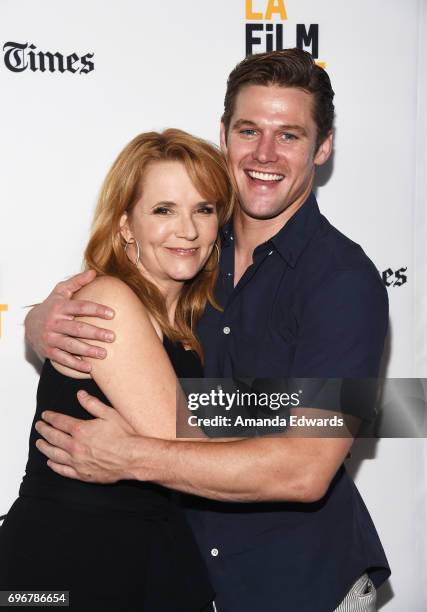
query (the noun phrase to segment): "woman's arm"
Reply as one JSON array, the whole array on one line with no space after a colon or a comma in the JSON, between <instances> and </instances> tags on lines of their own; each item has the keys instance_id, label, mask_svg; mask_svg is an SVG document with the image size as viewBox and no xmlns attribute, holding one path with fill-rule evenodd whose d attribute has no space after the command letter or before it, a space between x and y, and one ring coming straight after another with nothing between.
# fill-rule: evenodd
<instances>
[{"instance_id":1,"label":"woman's arm","mask_svg":"<svg viewBox=\"0 0 427 612\"><path fill-rule=\"evenodd\" d=\"M116 314L113 320L108 321L102 320L103 326L114 332L116 340L110 347L106 358L102 360L84 357L91 365L91 375L114 407L126 420L136 432L148 436L174 440L176 433L176 407L178 386L175 373L165 350L142 303L128 286L118 279L110 277L99 277L89 285L83 288L75 295L76 299L107 303L113 308ZM55 363L56 368L64 374L76 374ZM98 326L101 320L91 316L89 320ZM79 321L88 321L86 317L79 317Z\"/></svg>"}]
</instances>

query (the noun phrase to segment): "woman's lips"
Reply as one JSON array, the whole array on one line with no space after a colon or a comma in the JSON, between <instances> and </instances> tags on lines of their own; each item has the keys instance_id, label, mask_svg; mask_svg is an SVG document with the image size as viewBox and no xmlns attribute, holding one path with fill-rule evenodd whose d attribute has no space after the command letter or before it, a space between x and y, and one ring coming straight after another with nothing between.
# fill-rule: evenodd
<instances>
[{"instance_id":1,"label":"woman's lips","mask_svg":"<svg viewBox=\"0 0 427 612\"><path fill-rule=\"evenodd\" d=\"M198 247L190 248L180 248L166 247L167 250L173 254L182 257L190 257L194 255L199 249Z\"/></svg>"}]
</instances>

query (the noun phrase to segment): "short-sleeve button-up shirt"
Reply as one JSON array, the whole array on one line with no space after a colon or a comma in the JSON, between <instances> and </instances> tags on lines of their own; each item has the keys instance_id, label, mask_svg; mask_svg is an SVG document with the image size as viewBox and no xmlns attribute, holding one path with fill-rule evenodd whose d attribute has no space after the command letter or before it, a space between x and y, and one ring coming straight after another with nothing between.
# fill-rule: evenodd
<instances>
[{"instance_id":1,"label":"short-sleeve button-up shirt","mask_svg":"<svg viewBox=\"0 0 427 612\"><path fill-rule=\"evenodd\" d=\"M234 288L234 245L232 224L224 228L220 269L216 296L223 308L222 312L208 306L197 330L205 351L205 377L256 377L260 378L301 377L377 377L388 321L388 305L386 292L378 272L361 248L338 231L321 215L313 193L305 203L275 236L255 249L252 264ZM187 513L217 592L218 612L326 612L335 608L358 577L367 570L377 587L390 573L384 552L369 514L352 480L341 466L324 498L316 503L258 503L242 504L218 502L189 497Z\"/></svg>"}]
</instances>

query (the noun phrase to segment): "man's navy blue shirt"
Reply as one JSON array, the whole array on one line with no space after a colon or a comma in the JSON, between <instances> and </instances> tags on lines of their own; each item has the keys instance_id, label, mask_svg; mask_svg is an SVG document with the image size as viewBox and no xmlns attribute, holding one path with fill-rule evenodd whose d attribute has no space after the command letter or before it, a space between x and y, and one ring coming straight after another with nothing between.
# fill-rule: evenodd
<instances>
[{"instance_id":1,"label":"man's navy blue shirt","mask_svg":"<svg viewBox=\"0 0 427 612\"><path fill-rule=\"evenodd\" d=\"M286 377L351 378L377 377L388 323L388 305L386 291L377 270L360 247L338 231L320 213L313 193L285 226L272 238L255 249L252 264L234 288L234 239L231 225L225 228L216 297L223 308L222 312L208 306L197 330L205 352L205 376L213 378L232 377L282 378ZM367 570L377 587L390 573L385 555L371 518L352 480L341 466L323 500L313 503L227 503L191 498L187 513L218 594L217 605L219 612L329 612L338 605L356 579Z\"/></svg>"}]
</instances>

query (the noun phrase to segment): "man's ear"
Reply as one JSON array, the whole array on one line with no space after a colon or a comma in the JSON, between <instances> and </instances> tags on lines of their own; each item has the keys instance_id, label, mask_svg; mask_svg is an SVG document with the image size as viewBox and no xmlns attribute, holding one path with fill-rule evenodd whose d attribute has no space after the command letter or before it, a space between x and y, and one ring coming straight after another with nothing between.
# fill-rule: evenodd
<instances>
[{"instance_id":1,"label":"man's ear","mask_svg":"<svg viewBox=\"0 0 427 612\"><path fill-rule=\"evenodd\" d=\"M314 158L314 165L321 165L325 163L329 158L332 152L333 146L333 134L332 129L327 136L319 146Z\"/></svg>"},{"instance_id":2,"label":"man's ear","mask_svg":"<svg viewBox=\"0 0 427 612\"><path fill-rule=\"evenodd\" d=\"M133 238L133 236L131 230L129 226L129 222L127 213L123 213L123 215L121 216L119 225L120 229L120 233L123 238L126 242L132 242Z\"/></svg>"},{"instance_id":3,"label":"man's ear","mask_svg":"<svg viewBox=\"0 0 427 612\"><path fill-rule=\"evenodd\" d=\"M227 155L227 150L226 135L226 131L225 126L223 120L221 120L220 127L220 144L222 152L226 157Z\"/></svg>"}]
</instances>

